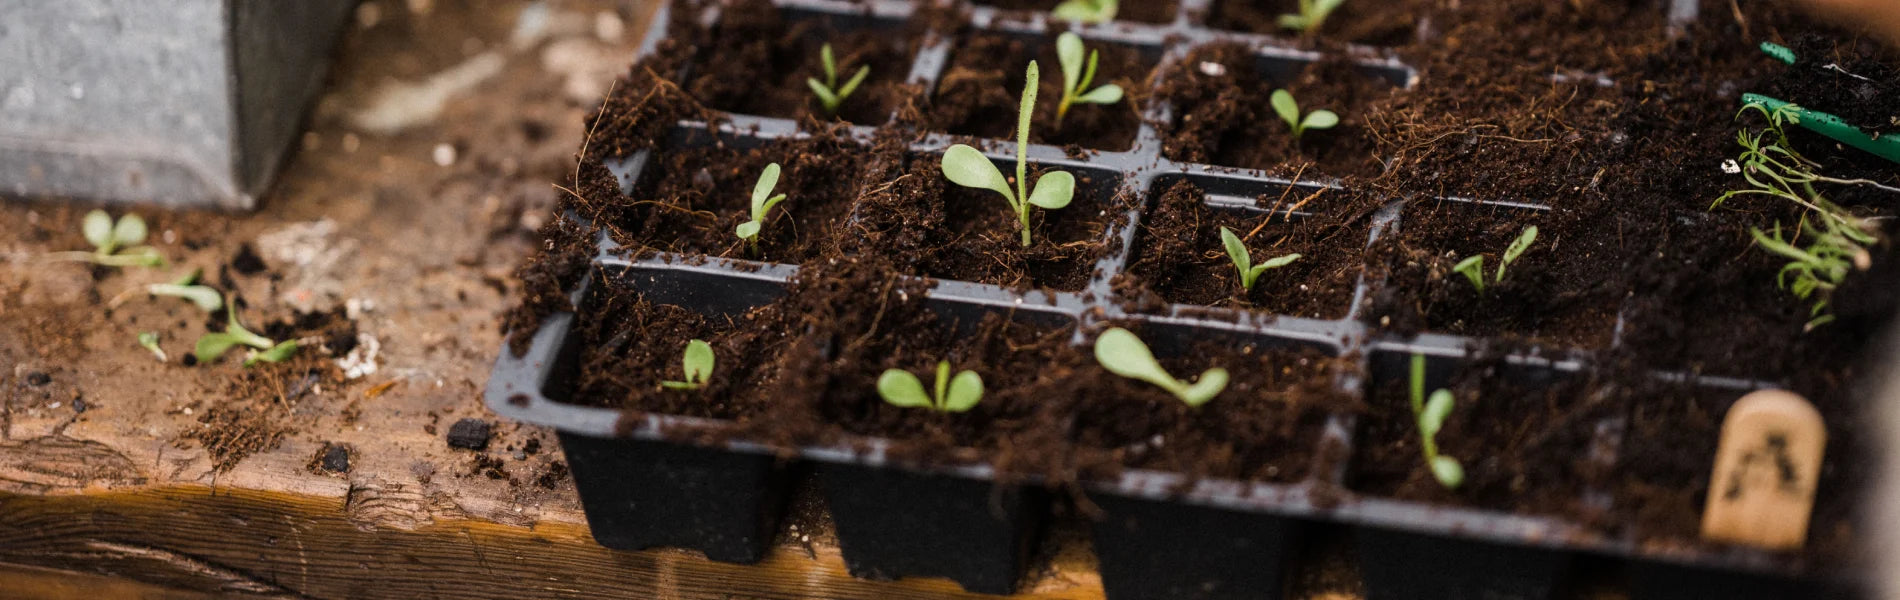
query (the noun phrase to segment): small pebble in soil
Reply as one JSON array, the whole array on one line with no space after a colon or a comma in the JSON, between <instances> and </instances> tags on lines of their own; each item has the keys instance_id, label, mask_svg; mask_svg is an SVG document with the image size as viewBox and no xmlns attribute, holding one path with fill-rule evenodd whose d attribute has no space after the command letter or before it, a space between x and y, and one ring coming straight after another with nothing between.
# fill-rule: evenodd
<instances>
[{"instance_id":1,"label":"small pebble in soil","mask_svg":"<svg viewBox=\"0 0 1900 600\"><path fill-rule=\"evenodd\" d=\"M445 143L436 145L432 152L432 160L439 166L447 167L453 164L456 159L456 149L451 145Z\"/></svg>"},{"instance_id":2,"label":"small pebble in soil","mask_svg":"<svg viewBox=\"0 0 1900 600\"><path fill-rule=\"evenodd\" d=\"M325 471L336 473L347 473L350 469L350 453L347 446L326 444L326 448L321 457L320 466Z\"/></svg>"},{"instance_id":3,"label":"small pebble in soil","mask_svg":"<svg viewBox=\"0 0 1900 600\"><path fill-rule=\"evenodd\" d=\"M28 385L36 387L47 385L51 381L51 377L46 373L38 371L33 371L26 374L25 381Z\"/></svg>"},{"instance_id":4,"label":"small pebble in soil","mask_svg":"<svg viewBox=\"0 0 1900 600\"><path fill-rule=\"evenodd\" d=\"M447 442L452 447L462 448L479 451L483 450L487 447L491 434L491 425L483 420L472 418L463 418L452 425L447 435Z\"/></svg>"}]
</instances>

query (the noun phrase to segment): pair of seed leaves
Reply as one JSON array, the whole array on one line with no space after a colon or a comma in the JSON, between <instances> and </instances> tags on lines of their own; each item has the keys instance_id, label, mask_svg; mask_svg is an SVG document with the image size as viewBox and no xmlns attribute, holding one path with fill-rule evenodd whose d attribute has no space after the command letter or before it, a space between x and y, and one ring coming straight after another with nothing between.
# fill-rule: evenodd
<instances>
[{"instance_id":1,"label":"pair of seed leaves","mask_svg":"<svg viewBox=\"0 0 1900 600\"><path fill-rule=\"evenodd\" d=\"M927 407L942 412L965 412L979 404L985 390L981 377L975 371L963 370L952 377L950 362L940 360L935 371L934 393L927 393L920 379L910 372L898 369L887 369L879 378L876 385L878 393L889 404L900 407Z\"/></svg>"},{"instance_id":2,"label":"pair of seed leaves","mask_svg":"<svg viewBox=\"0 0 1900 600\"><path fill-rule=\"evenodd\" d=\"M1301 258L1302 254L1292 253L1270 259L1258 265L1252 265L1250 253L1241 239L1228 228L1224 226L1219 229L1224 246L1239 273L1243 290L1251 290L1260 275L1268 270L1283 267Z\"/></svg>"},{"instance_id":3,"label":"pair of seed leaves","mask_svg":"<svg viewBox=\"0 0 1900 600\"><path fill-rule=\"evenodd\" d=\"M94 254L82 258L101 265L121 267L132 266L159 267L166 263L154 247L140 245L148 238L149 230L145 221L136 214L126 214L115 222L104 210L92 210L85 215L82 221L82 232L86 240L95 247Z\"/></svg>"},{"instance_id":4,"label":"pair of seed leaves","mask_svg":"<svg viewBox=\"0 0 1900 600\"><path fill-rule=\"evenodd\" d=\"M665 389L676 390L698 390L709 380L715 365L715 356L710 345L702 340L694 339L689 341L682 358L683 381L662 381L660 385Z\"/></svg>"}]
</instances>

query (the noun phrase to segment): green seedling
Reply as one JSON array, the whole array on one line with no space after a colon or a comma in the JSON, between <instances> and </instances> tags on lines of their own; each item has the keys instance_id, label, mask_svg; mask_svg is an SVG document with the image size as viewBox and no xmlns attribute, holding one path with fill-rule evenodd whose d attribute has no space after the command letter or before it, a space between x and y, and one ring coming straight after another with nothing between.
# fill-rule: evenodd
<instances>
[{"instance_id":1,"label":"green seedling","mask_svg":"<svg viewBox=\"0 0 1900 600\"><path fill-rule=\"evenodd\" d=\"M1309 33L1320 30L1328 16L1343 4L1344 0L1298 0L1298 14L1283 14L1278 17L1278 24L1283 28Z\"/></svg>"},{"instance_id":2,"label":"green seedling","mask_svg":"<svg viewBox=\"0 0 1900 600\"><path fill-rule=\"evenodd\" d=\"M1030 205L1052 210L1066 207L1073 197L1075 184L1074 176L1066 171L1053 171L1043 174L1037 182L1033 192L1028 192L1026 150L1029 145L1029 131L1039 78L1038 64L1032 60L1027 69L1019 116L1015 191L1011 189L1009 181L993 163L974 148L963 144L956 144L947 149L942 160L942 170L947 179L961 186L995 191L1005 198L1016 213L1021 229L1022 245L1026 247L1032 244L1029 215Z\"/></svg>"},{"instance_id":3,"label":"green seedling","mask_svg":"<svg viewBox=\"0 0 1900 600\"><path fill-rule=\"evenodd\" d=\"M207 313L215 312L223 307L222 295L216 290L207 286L194 284L202 274L202 269L195 269L189 273L175 281L168 283L149 284L146 289L148 293L157 296L165 296L181 298L189 301Z\"/></svg>"},{"instance_id":4,"label":"green seedling","mask_svg":"<svg viewBox=\"0 0 1900 600\"><path fill-rule=\"evenodd\" d=\"M138 215L128 213L115 222L105 211L96 209L86 214L82 222L82 232L85 238L95 249L91 252L76 251L55 253L48 256L50 260L80 261L115 267L160 267L166 263L155 247L141 245L147 239L149 231L146 222Z\"/></svg>"},{"instance_id":5,"label":"green seedling","mask_svg":"<svg viewBox=\"0 0 1900 600\"><path fill-rule=\"evenodd\" d=\"M1077 21L1085 23L1105 23L1114 19L1118 11L1119 0L1066 0L1055 6L1051 15L1058 19Z\"/></svg>"},{"instance_id":6,"label":"green seedling","mask_svg":"<svg viewBox=\"0 0 1900 600\"><path fill-rule=\"evenodd\" d=\"M862 83L871 71L869 65L861 66L851 78L840 88L837 83L838 70L831 45L827 43L821 47L821 64L825 77L823 83L815 78L807 78L807 85L817 97L827 114L836 114L841 103L851 95Z\"/></svg>"},{"instance_id":7,"label":"green seedling","mask_svg":"<svg viewBox=\"0 0 1900 600\"><path fill-rule=\"evenodd\" d=\"M1827 312L1829 296L1855 267L1863 268L1870 259L1864 248L1840 230L1840 225L1826 220L1817 228L1804 218L1799 228L1810 241L1806 248L1797 247L1794 240L1784 238L1778 222L1770 232L1752 228L1751 234L1757 244L1767 250L1789 260L1777 274L1777 285L1804 301L1811 301L1810 320L1804 327L1808 330L1832 322L1835 316Z\"/></svg>"},{"instance_id":8,"label":"green seedling","mask_svg":"<svg viewBox=\"0 0 1900 600\"><path fill-rule=\"evenodd\" d=\"M711 346L705 341L696 339L689 341L682 358L683 381L661 381L661 388L672 390L699 390L709 379L715 366L715 357Z\"/></svg>"},{"instance_id":9,"label":"green seedling","mask_svg":"<svg viewBox=\"0 0 1900 600\"><path fill-rule=\"evenodd\" d=\"M287 340L280 343L250 331L242 326L237 318L235 305L227 308L228 323L225 331L206 333L197 340L193 355L200 364L207 364L216 360L232 348L240 345L256 349L244 362L242 366L249 367L259 362L278 363L294 355L299 347L298 340Z\"/></svg>"},{"instance_id":10,"label":"green seedling","mask_svg":"<svg viewBox=\"0 0 1900 600\"><path fill-rule=\"evenodd\" d=\"M159 345L159 334L155 332L142 332L137 335L138 344L153 354L160 362L164 362L168 361L168 356Z\"/></svg>"},{"instance_id":11,"label":"green seedling","mask_svg":"<svg viewBox=\"0 0 1900 600\"><path fill-rule=\"evenodd\" d=\"M1191 407L1198 407L1213 399L1226 387L1230 376L1224 368L1207 368L1193 385L1175 379L1159 364L1148 347L1134 334L1125 329L1117 327L1103 332L1094 344L1094 353L1097 360L1106 370L1119 376L1147 382L1166 390Z\"/></svg>"},{"instance_id":12,"label":"green seedling","mask_svg":"<svg viewBox=\"0 0 1900 600\"><path fill-rule=\"evenodd\" d=\"M1109 84L1089 90L1097 71L1100 52L1093 50L1087 50L1086 66L1084 62L1084 43L1079 36L1071 32L1065 32L1058 37L1057 48L1064 78L1064 95L1058 106L1056 125L1058 131L1071 106L1076 103L1110 105L1121 101L1124 92L1119 85Z\"/></svg>"},{"instance_id":13,"label":"green seedling","mask_svg":"<svg viewBox=\"0 0 1900 600\"><path fill-rule=\"evenodd\" d=\"M1273 92L1270 98L1270 103L1275 111L1290 127L1296 141L1300 139L1306 130L1325 130L1336 126L1339 121L1338 115L1330 110L1320 109L1302 116L1298 105L1291 93L1284 89L1278 89Z\"/></svg>"},{"instance_id":14,"label":"green seedling","mask_svg":"<svg viewBox=\"0 0 1900 600\"><path fill-rule=\"evenodd\" d=\"M1220 232L1223 243L1238 272L1243 292L1250 291L1261 274L1267 270L1283 267L1299 259L1302 255L1293 253L1273 258L1258 265L1252 265L1250 253L1242 241L1229 228L1222 226Z\"/></svg>"},{"instance_id":15,"label":"green seedling","mask_svg":"<svg viewBox=\"0 0 1900 600\"><path fill-rule=\"evenodd\" d=\"M770 163L763 171L755 186L750 199L750 220L738 225L735 230L737 236L746 241L756 254L758 243L757 238L771 209L787 198L787 194L770 195L780 179L781 166L777 163Z\"/></svg>"},{"instance_id":16,"label":"green seedling","mask_svg":"<svg viewBox=\"0 0 1900 600\"><path fill-rule=\"evenodd\" d=\"M1529 226L1508 246L1501 258L1500 264L1493 283L1502 282L1509 264L1515 262L1534 242L1538 234L1538 227ZM1484 257L1481 253L1462 260L1453 267L1454 271L1462 274L1468 279L1479 294L1484 294L1486 287L1486 281L1483 272Z\"/></svg>"},{"instance_id":17,"label":"green seedling","mask_svg":"<svg viewBox=\"0 0 1900 600\"><path fill-rule=\"evenodd\" d=\"M889 369L882 373L876 384L879 395L889 404L900 407L925 407L942 412L966 412L978 404L985 391L981 377L973 371L964 370L951 377L951 367L949 361L941 361L937 364L934 393L926 393L919 378L910 372L898 369Z\"/></svg>"},{"instance_id":18,"label":"green seedling","mask_svg":"<svg viewBox=\"0 0 1900 600\"><path fill-rule=\"evenodd\" d=\"M1427 398L1425 392L1425 374L1426 360L1423 355L1413 354L1410 375L1410 403L1421 438L1421 447L1424 458L1435 479L1447 489L1455 489L1460 486L1464 478L1464 471L1460 462L1456 458L1439 454L1436 438L1454 407L1454 394L1448 389L1437 389Z\"/></svg>"}]
</instances>

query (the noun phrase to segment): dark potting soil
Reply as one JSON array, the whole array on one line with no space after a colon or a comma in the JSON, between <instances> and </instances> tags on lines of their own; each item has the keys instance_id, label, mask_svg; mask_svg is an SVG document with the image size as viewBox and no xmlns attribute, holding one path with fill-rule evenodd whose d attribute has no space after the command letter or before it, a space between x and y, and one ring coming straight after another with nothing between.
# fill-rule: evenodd
<instances>
[{"instance_id":1,"label":"dark potting soil","mask_svg":"<svg viewBox=\"0 0 1900 600\"><path fill-rule=\"evenodd\" d=\"M730 112L786 118L812 117L828 118L806 79L825 80L820 57L822 44L831 44L838 70L836 84L841 87L864 65L872 69L860 87L840 104L837 117L856 124L877 125L886 122L914 91L904 84L921 37L901 23L865 24L836 21L828 15L810 15L777 8L766 0L745 0L725 8L683 87L710 107Z\"/></svg>"},{"instance_id":2,"label":"dark potting soil","mask_svg":"<svg viewBox=\"0 0 1900 600\"><path fill-rule=\"evenodd\" d=\"M1015 140L1028 61L1037 60L1039 68L1038 100L1030 134L1031 143L1078 146L1094 150L1121 151L1131 149L1140 124L1139 108L1146 102L1146 83L1159 57L1157 52L1123 45L1085 41L1088 48L1100 53L1097 72L1092 87L1115 83L1124 89L1123 101L1110 105L1074 104L1060 122L1056 118L1064 80L1052 39L1038 45L1032 38L984 34L965 35L952 47L949 64L928 109L926 121L930 127L954 134Z\"/></svg>"},{"instance_id":3,"label":"dark potting soil","mask_svg":"<svg viewBox=\"0 0 1900 600\"><path fill-rule=\"evenodd\" d=\"M1173 107L1173 122L1160 124L1164 155L1174 160L1265 171L1284 176L1303 174L1307 179L1375 175L1383 168L1367 130L1367 117L1373 103L1393 93L1393 85L1359 71L1355 65L1340 57L1312 64L1290 81L1275 81L1258 70L1254 55L1245 45L1230 43L1199 47L1166 72L1157 96ZM1289 126L1273 109L1268 101L1273 91L1285 88L1293 95L1303 115L1319 109L1331 110L1339 116L1339 125L1327 130L1309 130L1296 141Z\"/></svg>"},{"instance_id":4,"label":"dark potting soil","mask_svg":"<svg viewBox=\"0 0 1900 600\"><path fill-rule=\"evenodd\" d=\"M1134 21L1161 24L1172 22L1176 12L1177 0L1149 0L1125 2L1120 4L1115 20ZM1063 0L980 0L975 3L1008 10L1047 13L1060 4Z\"/></svg>"},{"instance_id":5,"label":"dark potting soil","mask_svg":"<svg viewBox=\"0 0 1900 600\"><path fill-rule=\"evenodd\" d=\"M1241 308L1321 319L1341 319L1348 313L1360 274L1369 233L1368 209L1377 209L1381 201L1365 202L1347 198L1349 193L1330 189L1311 195L1296 187L1281 195L1257 197L1254 211L1208 207L1204 191L1187 180L1167 188L1138 229L1129 270L1117 284L1118 292L1145 309L1164 309L1161 302ZM1226 252L1219 232L1225 226L1247 244L1254 264L1295 252L1302 256L1291 264L1263 272L1250 291L1242 293L1236 268ZM1288 220L1288 212L1312 214Z\"/></svg>"},{"instance_id":6,"label":"dark potting soil","mask_svg":"<svg viewBox=\"0 0 1900 600\"><path fill-rule=\"evenodd\" d=\"M1892 51L1882 49L1877 40L1864 39L1843 43L1819 35L1807 34L1795 38L1789 46L1797 55L1797 62L1772 81L1763 92L1777 99L1795 103L1810 109L1832 114L1872 135L1900 132L1900 69L1892 61Z\"/></svg>"},{"instance_id":7,"label":"dark potting soil","mask_svg":"<svg viewBox=\"0 0 1900 600\"><path fill-rule=\"evenodd\" d=\"M1411 42L1420 26L1420 20L1428 3L1412 1L1395 2L1346 2L1334 11L1316 33L1322 39L1375 46L1401 46ZM1291 37L1303 33L1279 26L1279 16L1286 14L1298 14L1299 0L1216 0L1207 20L1209 27Z\"/></svg>"}]
</instances>

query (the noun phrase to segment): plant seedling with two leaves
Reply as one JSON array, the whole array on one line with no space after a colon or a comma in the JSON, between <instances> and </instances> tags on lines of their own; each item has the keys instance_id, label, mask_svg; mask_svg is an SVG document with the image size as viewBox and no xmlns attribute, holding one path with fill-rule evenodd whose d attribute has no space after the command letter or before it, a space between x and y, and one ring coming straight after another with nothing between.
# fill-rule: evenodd
<instances>
[{"instance_id":1,"label":"plant seedling with two leaves","mask_svg":"<svg viewBox=\"0 0 1900 600\"><path fill-rule=\"evenodd\" d=\"M1071 20L1086 23L1105 23L1113 20L1118 12L1119 0L1065 0L1052 9L1052 16L1058 19Z\"/></svg>"},{"instance_id":2,"label":"plant seedling with two leaves","mask_svg":"<svg viewBox=\"0 0 1900 600\"><path fill-rule=\"evenodd\" d=\"M154 247L141 245L147 239L149 232L146 222L139 215L127 213L115 222L106 211L94 209L85 215L82 222L82 232L85 238L95 249L91 252L78 251L54 253L47 258L53 260L80 261L113 267L129 267L133 266L158 267L165 265L165 260Z\"/></svg>"},{"instance_id":3,"label":"plant seedling with two leaves","mask_svg":"<svg viewBox=\"0 0 1900 600\"><path fill-rule=\"evenodd\" d=\"M1103 332L1096 340L1093 351L1098 363L1111 373L1123 377L1148 382L1169 392L1190 407L1199 407L1216 397L1227 385L1230 376L1225 369L1217 367L1208 369L1192 384L1175 379L1161 366L1147 346L1133 332L1117 327Z\"/></svg>"},{"instance_id":4,"label":"plant seedling with two leaves","mask_svg":"<svg viewBox=\"0 0 1900 600\"><path fill-rule=\"evenodd\" d=\"M1309 33L1318 31L1323 25L1328 16L1343 4L1344 0L1298 0L1298 14L1283 14L1278 17L1278 24L1283 28Z\"/></svg>"},{"instance_id":5,"label":"plant seedling with two leaves","mask_svg":"<svg viewBox=\"0 0 1900 600\"><path fill-rule=\"evenodd\" d=\"M755 186L750 199L749 220L738 225L735 229L736 235L747 242L756 255L758 247L758 236L771 209L787 198L787 194L770 195L780 178L781 166L777 163L770 163L763 171Z\"/></svg>"},{"instance_id":6,"label":"plant seedling with two leaves","mask_svg":"<svg viewBox=\"0 0 1900 600\"><path fill-rule=\"evenodd\" d=\"M257 350L242 363L247 368L258 362L276 363L286 360L295 354L299 347L297 339L287 340L280 343L250 331L241 325L236 315L236 305L231 305L226 310L228 319L226 331L206 333L196 341L194 355L199 364L207 364L216 360L233 347L240 345L248 346Z\"/></svg>"},{"instance_id":7,"label":"plant seedling with two leaves","mask_svg":"<svg viewBox=\"0 0 1900 600\"><path fill-rule=\"evenodd\" d=\"M831 45L827 43L821 47L821 64L825 77L823 83L815 78L807 78L808 86L819 100L827 114L836 114L840 105L860 86L871 70L868 65L861 66L851 78L840 88L837 83L838 70Z\"/></svg>"},{"instance_id":8,"label":"plant seedling with two leaves","mask_svg":"<svg viewBox=\"0 0 1900 600\"><path fill-rule=\"evenodd\" d=\"M1250 253L1240 238L1224 225L1220 230L1221 237L1226 250L1238 272L1243 293L1251 290L1259 276L1267 270L1283 267L1301 258L1302 254L1292 253L1270 259L1258 265L1252 265Z\"/></svg>"},{"instance_id":9,"label":"plant seedling with two leaves","mask_svg":"<svg viewBox=\"0 0 1900 600\"><path fill-rule=\"evenodd\" d=\"M949 361L939 361L936 370L934 393L926 393L919 378L910 372L898 369L888 369L882 373L876 384L879 395L889 404L900 407L926 407L940 412L959 413L968 411L979 403L984 393L984 387L981 377L975 371L963 370L952 377Z\"/></svg>"},{"instance_id":10,"label":"plant seedling with two leaves","mask_svg":"<svg viewBox=\"0 0 1900 600\"><path fill-rule=\"evenodd\" d=\"M1085 47L1081 37L1071 32L1064 32L1057 38L1057 50L1064 77L1064 95L1058 106L1056 118L1056 129L1061 130L1063 120L1073 104L1078 103L1108 105L1121 101L1124 89L1113 83L1089 90L1097 71L1100 51L1087 49L1086 65L1083 58Z\"/></svg>"},{"instance_id":11,"label":"plant seedling with two leaves","mask_svg":"<svg viewBox=\"0 0 1900 600\"><path fill-rule=\"evenodd\" d=\"M1306 130L1323 130L1335 127L1339 121L1338 115L1332 111L1323 109L1302 115L1297 102L1288 90L1278 89L1271 94L1270 103L1275 111L1290 127L1295 141L1300 140Z\"/></svg>"},{"instance_id":12,"label":"plant seedling with two leaves","mask_svg":"<svg viewBox=\"0 0 1900 600\"><path fill-rule=\"evenodd\" d=\"M1460 462L1456 459L1439 453L1436 438L1454 407L1454 394L1448 389L1436 389L1427 400L1425 392L1426 359L1423 355L1413 354L1410 375L1410 403L1421 438L1422 453L1431 472L1436 480L1447 489L1455 489L1461 485L1464 478L1464 471Z\"/></svg>"},{"instance_id":13,"label":"plant seedling with two leaves","mask_svg":"<svg viewBox=\"0 0 1900 600\"><path fill-rule=\"evenodd\" d=\"M710 378L715 365L715 357L711 346L703 340L694 339L689 341L682 358L683 381L663 381L659 384L663 389L688 391L701 389Z\"/></svg>"},{"instance_id":14,"label":"plant seedling with two leaves","mask_svg":"<svg viewBox=\"0 0 1900 600\"><path fill-rule=\"evenodd\" d=\"M1074 196L1075 176L1065 171L1052 171L1041 175L1032 193L1028 190L1026 150L1029 145L1030 124L1039 81L1038 64L1032 60L1027 69L1019 116L1015 188L1012 192L1009 181L995 165L974 148L963 144L956 144L947 149L943 157L941 168L946 178L959 186L996 191L1005 198L1016 213L1021 227L1022 246L1032 245L1029 214L1030 205L1052 210L1066 207Z\"/></svg>"},{"instance_id":15,"label":"plant seedling with two leaves","mask_svg":"<svg viewBox=\"0 0 1900 600\"><path fill-rule=\"evenodd\" d=\"M1494 282L1502 282L1509 264L1518 259L1534 242L1538 234L1538 229L1535 225L1525 228L1507 248L1502 257ZM1454 271L1465 275L1479 294L1484 294L1486 286L1483 270L1484 255L1477 254L1462 260L1453 267Z\"/></svg>"}]
</instances>

